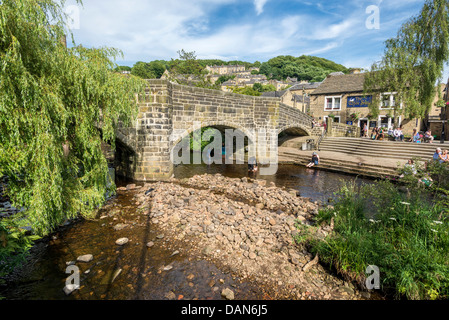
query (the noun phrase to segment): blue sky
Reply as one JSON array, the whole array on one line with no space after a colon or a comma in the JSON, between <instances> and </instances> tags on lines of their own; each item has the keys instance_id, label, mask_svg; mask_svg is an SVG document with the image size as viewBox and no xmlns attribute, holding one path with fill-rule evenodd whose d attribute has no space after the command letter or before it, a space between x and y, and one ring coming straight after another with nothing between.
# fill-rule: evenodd
<instances>
[{"instance_id":1,"label":"blue sky","mask_svg":"<svg viewBox=\"0 0 449 320\"><path fill-rule=\"evenodd\" d=\"M325 0L187 0L83 0L83 6L79 8L79 22L73 30L76 43L89 47L114 47L123 51L124 58L115 62L121 65L132 65L137 61L168 60L178 57L177 50L195 51L199 59L241 60L251 62L258 61L263 62L279 55L313 55L326 58L349 67L369 68L371 64L381 58L384 48L384 41L396 35L401 25L412 16L417 15L425 0L347 0L343 1ZM365 23L373 13L367 11L367 7L375 5L379 10L379 29L368 29Z\"/></svg>"}]
</instances>

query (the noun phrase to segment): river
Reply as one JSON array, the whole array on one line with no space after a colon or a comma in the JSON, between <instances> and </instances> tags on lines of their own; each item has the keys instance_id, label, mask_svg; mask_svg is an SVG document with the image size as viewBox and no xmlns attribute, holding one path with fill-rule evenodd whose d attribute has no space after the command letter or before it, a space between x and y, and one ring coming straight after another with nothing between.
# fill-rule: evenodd
<instances>
[{"instance_id":1,"label":"river","mask_svg":"<svg viewBox=\"0 0 449 320\"><path fill-rule=\"evenodd\" d=\"M275 294L270 289L259 286L248 279L240 279L227 270L210 262L183 254L182 245L171 243L168 239L160 238L162 231L152 224L147 216L138 213L132 194L127 192L118 192L99 213L105 219L81 220L64 227L48 237L39 241L33 248L25 264L6 279L6 284L0 285L0 296L12 300L64 300L91 300L96 299L121 300L136 299L140 300L185 299L216 300L221 299L221 290L224 285L231 288L240 299L245 300L271 299ZM326 204L344 182L353 181L356 177L290 165L281 165L274 176L256 176L278 186L297 190L301 196ZM248 176L246 165L182 165L175 168L175 178L187 178L197 175L219 173L228 177L241 177ZM81 288L67 296L63 291L66 279L71 274L66 272L67 266L79 256L92 253L94 260L90 263L77 263L81 273ZM111 227L119 222L130 226L120 231L120 236L140 239L121 247L114 244L119 235ZM357 178L357 183L371 183L373 180ZM146 245L150 241L154 241L154 246L148 249ZM117 182L117 186L124 186L127 182ZM168 265L172 266L169 271L162 268Z\"/></svg>"}]
</instances>

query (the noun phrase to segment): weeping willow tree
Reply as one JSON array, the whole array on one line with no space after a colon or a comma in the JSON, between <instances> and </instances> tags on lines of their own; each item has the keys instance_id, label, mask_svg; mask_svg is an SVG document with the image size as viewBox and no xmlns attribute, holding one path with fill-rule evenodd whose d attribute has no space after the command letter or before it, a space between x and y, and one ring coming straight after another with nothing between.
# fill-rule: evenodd
<instances>
[{"instance_id":1,"label":"weeping willow tree","mask_svg":"<svg viewBox=\"0 0 449 320\"><path fill-rule=\"evenodd\" d=\"M73 47L67 48L64 42L68 17L64 12L65 1L56 2L52 0L1 0L0 5L0 176L8 176L7 194L15 207L27 209L22 216L15 216L30 225L39 236L48 233L66 219L80 216L90 216L94 210L104 202L108 183L108 171L107 162L101 150L102 141L110 143L114 146L115 130L120 121L126 123L137 114L137 95L144 87L145 83L134 76L125 76L113 71L117 66L113 61L122 55L119 50L109 48L89 49L76 45L71 34Z\"/></svg>"},{"instance_id":2,"label":"weeping willow tree","mask_svg":"<svg viewBox=\"0 0 449 320\"><path fill-rule=\"evenodd\" d=\"M373 97L373 102L370 107L370 113L375 116L379 115L380 93L385 92L397 92L396 101L403 103L401 109L401 103L396 103L394 110L396 115L403 114L407 119L424 118L430 109L436 94L437 83L442 76L445 65L449 58L449 2L445 0L426 0L420 14L412 18L402 25L396 37L386 41L386 47L382 60L372 66L371 72L367 74L365 82L365 93L379 93Z\"/></svg>"}]
</instances>

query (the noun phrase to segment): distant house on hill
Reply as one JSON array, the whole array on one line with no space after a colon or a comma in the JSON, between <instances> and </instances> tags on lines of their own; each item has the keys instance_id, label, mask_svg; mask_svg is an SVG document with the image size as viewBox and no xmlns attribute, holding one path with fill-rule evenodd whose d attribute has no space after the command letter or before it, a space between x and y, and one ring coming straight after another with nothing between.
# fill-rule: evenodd
<instances>
[{"instance_id":1,"label":"distant house on hill","mask_svg":"<svg viewBox=\"0 0 449 320\"><path fill-rule=\"evenodd\" d=\"M233 74L246 71L246 69L244 65L222 65L220 66L206 66L206 70L211 74L226 75Z\"/></svg>"},{"instance_id":2,"label":"distant house on hill","mask_svg":"<svg viewBox=\"0 0 449 320\"><path fill-rule=\"evenodd\" d=\"M321 85L320 81L315 83L305 83L297 84L287 89L282 90L262 93L262 96L280 98L281 102L295 108L299 109L305 113L309 112L310 106L310 94Z\"/></svg>"}]
</instances>

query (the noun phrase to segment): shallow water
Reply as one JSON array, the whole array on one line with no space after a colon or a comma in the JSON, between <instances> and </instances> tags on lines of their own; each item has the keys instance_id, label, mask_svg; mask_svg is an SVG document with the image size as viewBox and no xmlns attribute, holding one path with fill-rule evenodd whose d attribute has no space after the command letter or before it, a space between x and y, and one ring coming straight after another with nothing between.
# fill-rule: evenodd
<instances>
[{"instance_id":1,"label":"shallow water","mask_svg":"<svg viewBox=\"0 0 449 320\"><path fill-rule=\"evenodd\" d=\"M284 187L297 190L302 197L309 198L313 201L317 201L324 204L330 199L334 198L334 193L338 191L343 184L354 181L357 185L374 183L372 179L363 178L359 178L352 175L342 174L316 169L309 169L302 166L292 165L280 165L275 175L263 176L259 173L253 174L249 174L247 170L247 165L214 165L208 166L203 164L201 165L180 165L174 169L174 174L176 178L189 178L195 175L210 174L214 174L219 173L226 177L237 178L246 177L266 180L268 182L273 182L279 187Z\"/></svg>"},{"instance_id":2,"label":"shallow water","mask_svg":"<svg viewBox=\"0 0 449 320\"><path fill-rule=\"evenodd\" d=\"M118 299L159 300L168 297L175 299L187 299L216 300L221 299L221 292L225 287L233 290L237 299L246 300L269 299L275 295L267 288L259 287L247 280L240 279L210 262L183 254L183 248L193 244L169 242L163 231L150 223L147 215L137 208L132 192L119 192L117 196L110 200L105 209L100 210L99 216L109 215L109 217L90 221L82 220L60 230L46 240L39 241L32 250L25 265L10 276L5 285L0 286L0 296L13 300L32 300L36 299L51 300L75 299L79 300L104 299L114 300ZM310 198L314 201L327 202L344 182L353 181L355 177L289 165L282 165L274 176L249 176L253 178L264 179L277 185L298 190L302 196ZM193 165L176 167L174 173L176 178L188 178L195 175L207 173L212 174L219 173L229 177L239 177L248 176L247 165ZM76 263L81 273L81 288L68 296L63 291L66 280L70 273L66 273L67 263L84 254L92 254L95 258L89 263ZM122 237L130 238L130 242L121 247L116 245L115 241ZM116 231L112 228L119 223L129 224L124 230ZM357 183L370 183L372 180L358 179ZM154 246L148 250L146 244L153 240ZM171 270L164 270L168 265ZM174 255L175 250L180 252Z\"/></svg>"}]
</instances>

